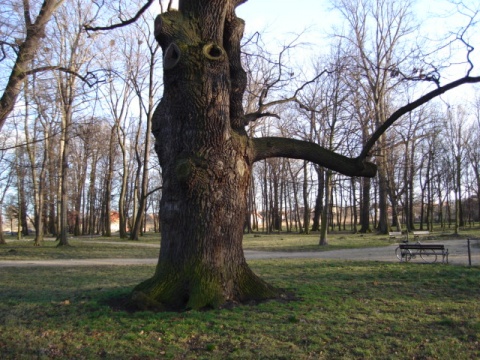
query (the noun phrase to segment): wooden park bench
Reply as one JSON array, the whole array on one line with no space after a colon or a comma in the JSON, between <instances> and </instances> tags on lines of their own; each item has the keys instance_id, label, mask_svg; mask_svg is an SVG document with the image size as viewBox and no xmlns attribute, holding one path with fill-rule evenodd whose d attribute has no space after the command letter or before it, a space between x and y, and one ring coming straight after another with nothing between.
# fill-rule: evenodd
<instances>
[{"instance_id":1,"label":"wooden park bench","mask_svg":"<svg viewBox=\"0 0 480 360\"><path fill-rule=\"evenodd\" d=\"M413 231L414 240L415 239L417 240L422 237L426 237L430 236L430 231Z\"/></svg>"},{"instance_id":2,"label":"wooden park bench","mask_svg":"<svg viewBox=\"0 0 480 360\"><path fill-rule=\"evenodd\" d=\"M389 236L391 239L394 238L399 238L403 240L405 237L405 236L401 231L398 231L394 232L389 232Z\"/></svg>"},{"instance_id":3,"label":"wooden park bench","mask_svg":"<svg viewBox=\"0 0 480 360\"><path fill-rule=\"evenodd\" d=\"M399 245L395 252L400 261L409 261L414 258L418 255L426 262L432 263L437 261L437 256L442 256L442 263L448 263L448 251L443 244L422 244L418 243L404 243Z\"/></svg>"}]
</instances>

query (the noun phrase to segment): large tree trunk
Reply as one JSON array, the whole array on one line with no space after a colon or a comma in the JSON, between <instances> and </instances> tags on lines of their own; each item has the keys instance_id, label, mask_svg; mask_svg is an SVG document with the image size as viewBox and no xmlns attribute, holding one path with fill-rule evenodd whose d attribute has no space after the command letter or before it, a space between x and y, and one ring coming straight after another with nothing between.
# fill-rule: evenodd
<instances>
[{"instance_id":1,"label":"large tree trunk","mask_svg":"<svg viewBox=\"0 0 480 360\"><path fill-rule=\"evenodd\" d=\"M138 306L157 309L218 307L225 303L275 297L277 292L253 273L247 265L242 248L243 227L247 204L247 193L253 157L243 126L243 112L240 98L245 86L245 76L240 66L239 42L243 32L244 23L234 15L234 1L181 1L179 11L168 12L156 18L156 35L164 54L164 96L154 115L153 132L156 138L156 150L162 167L163 195L161 202L162 240L158 265L154 276L136 287L131 298Z\"/></svg>"}]
</instances>

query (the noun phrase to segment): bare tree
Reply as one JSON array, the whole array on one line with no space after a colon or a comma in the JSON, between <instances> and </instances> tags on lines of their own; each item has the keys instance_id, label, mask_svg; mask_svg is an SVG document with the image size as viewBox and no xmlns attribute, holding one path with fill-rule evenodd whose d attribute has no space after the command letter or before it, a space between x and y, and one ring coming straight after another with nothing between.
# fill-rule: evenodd
<instances>
[{"instance_id":1,"label":"bare tree","mask_svg":"<svg viewBox=\"0 0 480 360\"><path fill-rule=\"evenodd\" d=\"M402 44L415 29L411 24L411 2L395 2L387 0L378 1L364 0L343 0L335 3L346 20L350 31L344 38L349 49L352 49L352 61L355 69L361 76L354 86L359 87L364 94L371 118L369 120L375 127L379 127L387 118L390 112L392 91L399 82L399 77L395 76L398 68L404 66L408 58L415 55L405 52ZM379 216L378 231L385 234L388 230L388 214L387 210L388 180L386 169L387 150L385 136L380 136L376 145L375 154L378 167L379 199L378 197Z\"/></svg>"},{"instance_id":2,"label":"bare tree","mask_svg":"<svg viewBox=\"0 0 480 360\"><path fill-rule=\"evenodd\" d=\"M26 110L29 109L29 102L35 109L35 113L30 116L27 110L25 115L25 145L28 156L31 175L31 181L33 190L34 210L34 217L33 222L35 229L34 245L39 246L42 244L45 231L44 214L46 187L47 165L49 160L49 155L52 154L51 148L50 134L52 122L57 119L56 108L48 109L52 101L41 81L37 81L36 75L32 75L31 90L27 83L24 88L30 90L31 96L25 90L25 96ZM33 120L34 124L30 125L28 120ZM31 101L27 98L31 97Z\"/></svg>"},{"instance_id":3,"label":"bare tree","mask_svg":"<svg viewBox=\"0 0 480 360\"><path fill-rule=\"evenodd\" d=\"M44 0L38 10L38 15L34 18L33 9L29 0L25 0L21 2L23 6L24 31L21 38L10 39L10 41L1 41L1 46L3 55L1 60L6 60L6 53L12 53L16 55L11 71L9 79L0 99L0 130L1 130L7 118L13 109L16 101L21 91L25 77L34 70L30 66L37 52L41 45L46 32L46 28L54 13L63 2L63 0Z\"/></svg>"},{"instance_id":4,"label":"bare tree","mask_svg":"<svg viewBox=\"0 0 480 360\"><path fill-rule=\"evenodd\" d=\"M147 203L148 189L149 160L151 149L151 129L155 103L155 97L159 86L158 82L155 78L155 67L158 60L157 54L159 50L154 38L148 29L139 29L139 36L136 38L144 38L138 44L140 49L140 45L145 44L146 50L145 57L138 57L135 71L131 75L131 82L135 89L135 93L138 99L141 110L141 114L144 113L146 122L143 158L136 156L140 161L137 168L142 170L139 194L139 203L130 236L130 240L138 240L144 218ZM142 70L142 64L147 67Z\"/></svg>"},{"instance_id":5,"label":"bare tree","mask_svg":"<svg viewBox=\"0 0 480 360\"><path fill-rule=\"evenodd\" d=\"M4 235L3 223L4 201L9 189L12 185L13 177L13 168L9 159L10 151L4 150L7 146L7 138L4 134L0 134L0 174L0 245L5 245L6 241Z\"/></svg>"},{"instance_id":6,"label":"bare tree","mask_svg":"<svg viewBox=\"0 0 480 360\"><path fill-rule=\"evenodd\" d=\"M465 125L467 115L463 107L458 107L455 109L449 109L446 120L446 128L450 136L450 141L451 151L453 158L454 179L455 205L455 232L457 235L459 228L464 226L464 222L462 202L462 174L465 170L465 162L467 147L469 140L469 135L466 131Z\"/></svg>"},{"instance_id":7,"label":"bare tree","mask_svg":"<svg viewBox=\"0 0 480 360\"><path fill-rule=\"evenodd\" d=\"M468 132L472 135L471 141L467 143L467 149L468 155L473 172L476 187L475 191L477 199L477 204L478 208L477 211L479 215L479 222L480 220L480 95L477 90L476 97L473 104L473 114L474 120Z\"/></svg>"},{"instance_id":8,"label":"bare tree","mask_svg":"<svg viewBox=\"0 0 480 360\"><path fill-rule=\"evenodd\" d=\"M58 92L57 98L61 114L60 159L60 182L58 191L59 207L58 211L59 227L58 241L60 246L68 245L68 233L69 229L68 218L69 197L68 190L68 182L70 141L74 133L74 114L80 113L82 106L80 99L85 89L78 84L78 78L75 74L80 72L82 68L88 67L88 63L93 60L88 46L94 43L84 35L83 25L90 16L92 5L86 6L78 0L74 7L63 7L55 17L54 39L60 42L59 46L55 46L56 56L52 56L54 60L64 63L66 68L72 70L68 72L55 72Z\"/></svg>"},{"instance_id":9,"label":"bare tree","mask_svg":"<svg viewBox=\"0 0 480 360\"><path fill-rule=\"evenodd\" d=\"M129 160L128 137L128 123L130 107L132 100L133 87L131 87L128 81L117 82L112 75L102 89L105 95L106 104L114 122L112 129L115 135L116 141L116 145L110 144L110 157L109 174L113 168L113 157L114 151L113 146L119 146L120 150L122 164L120 173L121 181L118 208L119 212L120 232L120 238L127 238L127 226L126 199L128 187L128 179L130 170L128 164ZM128 74L128 64L126 70ZM108 213L104 216L110 216ZM107 182L111 183L111 179Z\"/></svg>"}]
</instances>

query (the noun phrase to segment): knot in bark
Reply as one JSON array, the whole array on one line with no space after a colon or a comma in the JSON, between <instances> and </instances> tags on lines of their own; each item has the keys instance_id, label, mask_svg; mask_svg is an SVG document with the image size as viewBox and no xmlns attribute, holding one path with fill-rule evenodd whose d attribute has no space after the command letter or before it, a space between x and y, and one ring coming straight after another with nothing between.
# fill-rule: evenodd
<instances>
[{"instance_id":1,"label":"knot in bark","mask_svg":"<svg viewBox=\"0 0 480 360\"><path fill-rule=\"evenodd\" d=\"M172 42L168 47L165 52L165 54L163 60L164 68L165 70L169 70L173 68L177 65L179 61L181 56L181 52L179 48L176 44Z\"/></svg>"},{"instance_id":2,"label":"knot in bark","mask_svg":"<svg viewBox=\"0 0 480 360\"><path fill-rule=\"evenodd\" d=\"M225 50L221 47L218 45L214 43L207 43L203 48L203 53L207 59L214 61L220 61L224 59L225 55Z\"/></svg>"}]
</instances>

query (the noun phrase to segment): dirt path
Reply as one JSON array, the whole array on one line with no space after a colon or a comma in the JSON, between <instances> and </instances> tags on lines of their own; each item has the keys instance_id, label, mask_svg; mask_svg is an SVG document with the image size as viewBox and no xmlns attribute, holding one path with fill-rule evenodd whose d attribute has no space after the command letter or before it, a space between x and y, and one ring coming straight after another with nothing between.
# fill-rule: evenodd
<instances>
[{"instance_id":1,"label":"dirt path","mask_svg":"<svg viewBox=\"0 0 480 360\"><path fill-rule=\"evenodd\" d=\"M272 252L249 250L245 250L245 255L247 260L265 259L298 259L302 258L315 259L326 259L349 260L390 262L397 262L398 260L395 256L395 249L398 245L392 245L383 247L337 250L318 252ZM156 264L157 258L150 259L79 259L37 260L25 260L21 261L9 260L0 260L0 267L20 267L43 266L89 266L112 265L145 265ZM449 263L456 265L468 265L468 249L466 240L448 240L440 242L449 249ZM480 252L479 241L477 240L471 242L471 255L472 265L480 265ZM159 245L147 244L142 244L149 247ZM411 262L421 262L421 259L416 259ZM141 246L141 242L134 245Z\"/></svg>"},{"instance_id":2,"label":"dirt path","mask_svg":"<svg viewBox=\"0 0 480 360\"><path fill-rule=\"evenodd\" d=\"M364 248L356 249L336 250L320 252L262 252L245 250L246 259L262 259L285 258L308 258L327 259L350 260L370 261L393 262L397 262L398 260L395 255L395 249L399 244L394 244L386 247ZM468 265L468 251L467 240L448 240L440 242L449 250L449 263L459 265ZM471 253L472 265L480 265L480 253L479 242L476 240L471 242ZM421 262L421 259L413 259L412 262ZM441 261L440 256L437 261Z\"/></svg>"}]
</instances>

